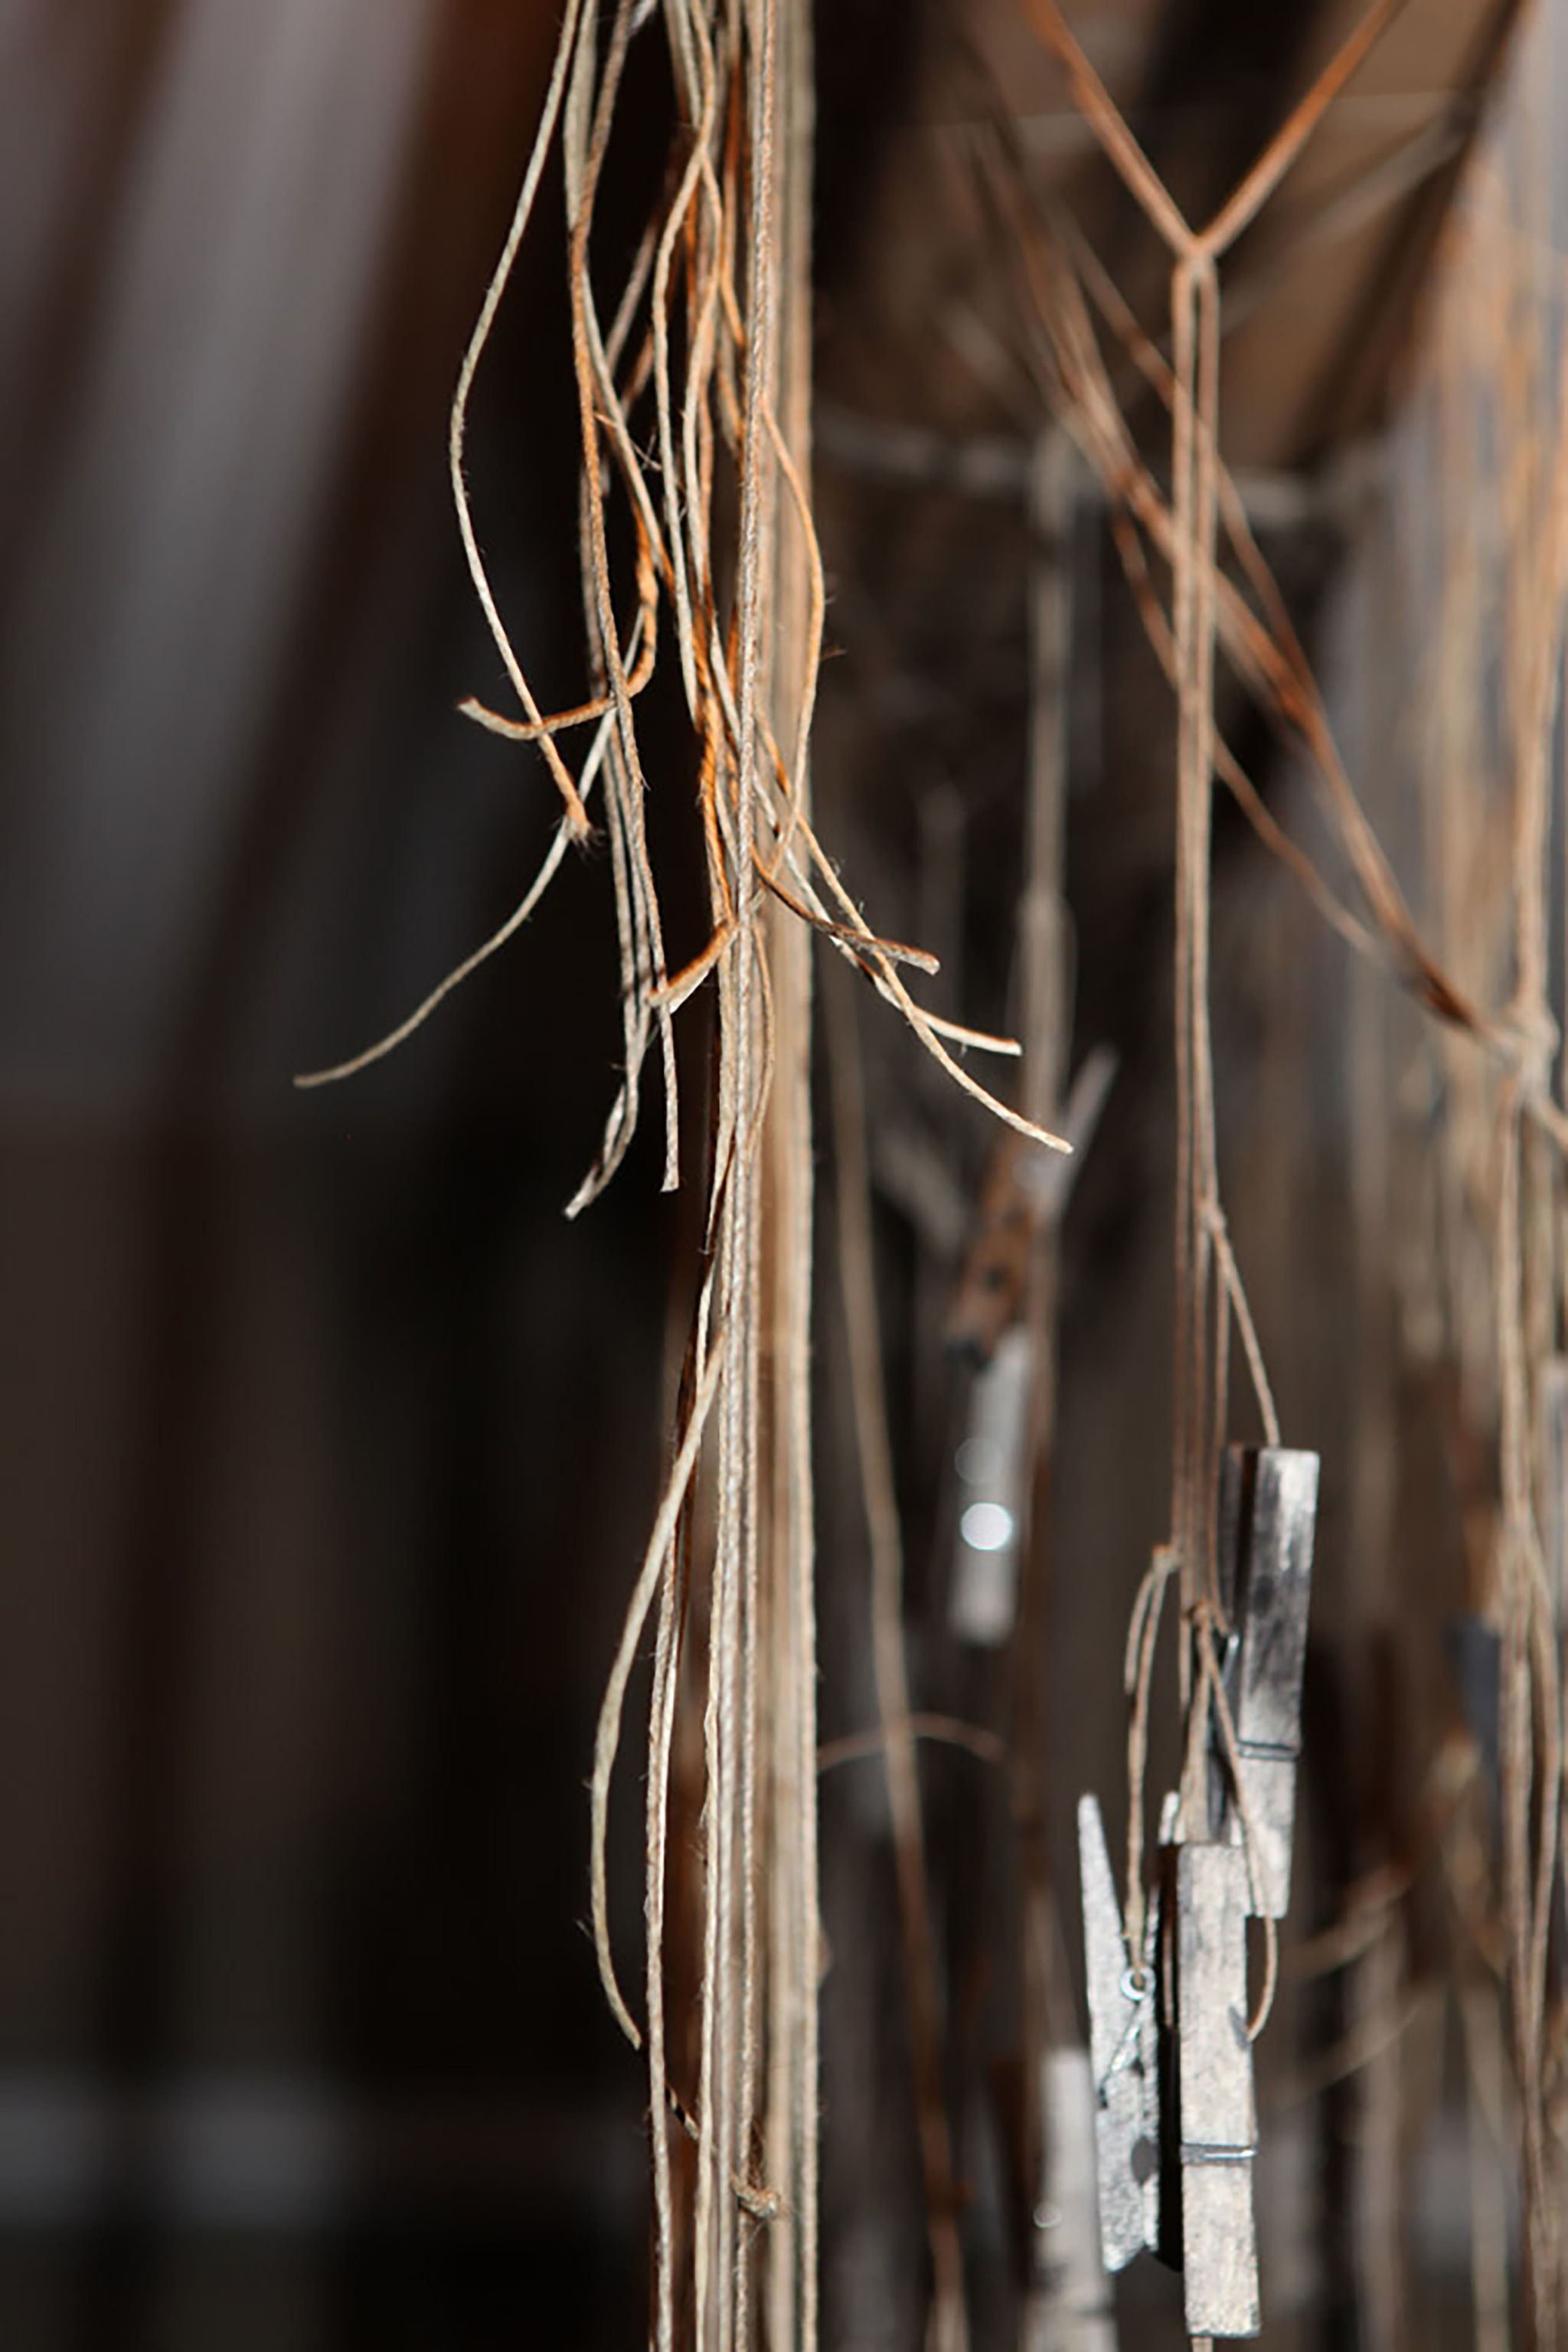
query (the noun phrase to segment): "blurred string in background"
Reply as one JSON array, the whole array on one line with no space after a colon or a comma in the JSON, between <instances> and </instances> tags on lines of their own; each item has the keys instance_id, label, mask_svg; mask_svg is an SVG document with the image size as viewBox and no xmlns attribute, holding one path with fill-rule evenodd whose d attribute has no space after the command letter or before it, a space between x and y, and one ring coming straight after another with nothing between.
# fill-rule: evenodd
<instances>
[{"instance_id":1,"label":"blurred string in background","mask_svg":"<svg viewBox=\"0 0 1568 2352\"><path fill-rule=\"evenodd\" d=\"M538 756L455 715L470 695L510 709L504 670L474 600L447 482L447 410L537 128L559 29L552 10L501 0L17 0L0 18L0 2337L21 2352L636 2341L649 2309L647 2084L605 2010L587 1936L594 1726L668 1466L683 1345L703 1261L702 1128L710 1055L724 1017L696 992L677 1025L686 1188L669 1197L651 1110L614 1183L580 1218L561 1215L597 1152L627 1054L603 835L565 862L531 922L397 1052L339 1087L300 1094L294 1073L350 1055L395 1024L515 904L552 838L560 802ZM833 2347L1183 2340L1179 2285L1150 2263L1126 2273L1113 2308L1066 2309L1038 2195L1041 2054L1083 2034L1073 1809L1125 1798L1127 1617L1170 1529L1175 724L1171 575L1170 251L1105 156L1050 7L837 0L817 20L812 277L816 528L829 593L815 738L818 828L879 937L932 950L936 977L910 982L937 1018L1025 1039L1016 1108L1083 1144L1054 1179L817 943L818 1270L813 1306L821 1788L821 2340ZM1406 0L1222 268L1220 443L1384 866L1339 799L1300 668L1220 618L1211 999L1218 1156L1237 1255L1286 1438L1323 1460L1292 1911L1259 2043L1257 2199L1270 2343L1374 2347L1559 2341L1565 1930L1556 1823L1565 1566L1562 1096L1564 26L1560 1ZM467 472L479 535L513 639L547 709L599 682L584 660L574 374L558 163L549 170L474 393ZM1359 4L1082 0L1063 12L1188 221L1205 219L1363 16ZM595 282L606 310L661 217L690 123L654 11L631 37L594 219ZM699 775L679 661L662 659L640 710L647 828L678 971L709 935ZM638 1986L646 1674L630 1682L607 1922ZM675 1758L672 1972L691 1971L701 1699ZM1155 1793L1180 1768L1165 1698L1151 1726ZM1260 1434L1239 1356L1232 1423ZM611 500L610 549L629 578L626 514Z\"/></svg>"}]
</instances>

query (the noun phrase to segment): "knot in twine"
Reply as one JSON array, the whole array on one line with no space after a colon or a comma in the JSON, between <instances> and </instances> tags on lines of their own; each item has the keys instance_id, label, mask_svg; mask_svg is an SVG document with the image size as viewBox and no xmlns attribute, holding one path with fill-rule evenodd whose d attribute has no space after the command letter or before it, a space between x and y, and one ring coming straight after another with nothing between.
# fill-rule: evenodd
<instances>
[{"instance_id":1,"label":"knot in twine","mask_svg":"<svg viewBox=\"0 0 1568 2352\"><path fill-rule=\"evenodd\" d=\"M1515 1076L1520 1099L1526 1106L1549 1100L1552 1069L1561 1040L1560 1026L1542 999L1532 994L1517 996L1500 1023L1500 1040Z\"/></svg>"}]
</instances>

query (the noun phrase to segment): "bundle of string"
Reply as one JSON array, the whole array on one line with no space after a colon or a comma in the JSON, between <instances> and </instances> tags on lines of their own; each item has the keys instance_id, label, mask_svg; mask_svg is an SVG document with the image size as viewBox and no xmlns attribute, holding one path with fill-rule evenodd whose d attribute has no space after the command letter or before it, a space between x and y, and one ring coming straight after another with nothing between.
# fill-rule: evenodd
<instances>
[{"instance_id":1,"label":"bundle of string","mask_svg":"<svg viewBox=\"0 0 1568 2352\"><path fill-rule=\"evenodd\" d=\"M1398 0L1380 0L1207 226L1194 231L1183 217L1053 3L1035 0L1036 23L1066 66L1077 104L1171 254L1172 364L1164 371L1173 417L1173 496L1168 509L1154 492L1173 583L1172 625L1156 615L1177 698L1174 1008L1177 1117L1174 1344L1171 1537L1153 1558L1135 1602L1127 1647L1130 1717L1126 1926L1130 1953L1143 1952L1143 1874L1148 1719L1153 1662L1165 1584L1177 1578L1184 1637L1178 1645L1179 1697L1185 1734L1181 1811L1185 1834L1201 1834L1206 1819L1206 1753L1217 1742L1229 1760L1250 1868L1255 1843L1214 1641L1226 1629L1215 1547L1219 1456L1226 1439L1232 1315L1240 1332L1268 1443L1279 1444L1279 1419L1222 1209L1217 1168L1208 965L1212 779L1220 761L1215 720L1215 666L1222 600L1216 552L1221 489L1218 442L1221 258L1282 179L1326 110L1375 41ZM1088 414L1100 429L1084 435L1090 457L1110 458L1122 482L1135 470L1124 425L1104 403L1068 405L1068 425ZM1278 1964L1272 1922L1266 1917L1267 1969L1251 2032L1260 2032L1272 2001ZM1095 374L1079 317L1063 339L1080 383ZM1149 615L1152 591L1140 564L1142 610Z\"/></svg>"},{"instance_id":2,"label":"bundle of string","mask_svg":"<svg viewBox=\"0 0 1568 2352\"><path fill-rule=\"evenodd\" d=\"M1236 1761L1212 1637L1221 1620L1214 1575L1215 1470L1224 1431L1228 1315L1236 1314L1269 1442L1278 1424L1218 1202L1206 994L1209 794L1215 773L1352 950L1392 973L1451 1034L1479 1049L1493 1081L1496 1214L1491 1277L1500 1393L1502 1874L1531 2335L1538 2345L1559 2341L1563 2292L1560 2201L1545 2122L1547 1969L1564 1759L1558 1644L1535 1507L1546 1473L1538 1454L1539 1378L1554 1324L1552 1199L1568 1125L1549 1090L1556 1033L1547 1003L1549 788L1568 582L1568 367L1557 389L1553 467L1512 498L1513 593L1513 1002L1489 1016L1427 950L1348 778L1313 675L1216 446L1220 257L1272 191L1328 107L1397 11L1400 0L1374 5L1205 230L1188 227L1051 0L1029 0L1037 26L1065 64L1076 104L1173 254L1171 359L1153 346L1072 222L1038 207L999 106L980 184L1022 273L1023 358L1105 488L1118 550L1150 638L1178 694L1176 1045L1179 1103L1175 1413L1172 1535L1142 1583L1129 1631L1130 1764L1127 1927L1131 1955L1142 1952L1144 1796L1150 1693L1163 1591L1177 1575L1189 1636L1178 1652L1187 1732L1184 1804L1199 1801L1198 1766L1214 1735ZM1353 912L1279 823L1214 727L1214 654L1217 642L1241 681L1301 745L1367 913ZM1173 415L1173 491L1168 502L1134 446L1100 348L1089 303ZM1147 549L1169 563L1173 592L1169 617L1153 586ZM1217 523L1222 517L1241 584L1216 568ZM1255 2034L1267 2014L1276 1970L1272 1941Z\"/></svg>"},{"instance_id":3,"label":"bundle of string","mask_svg":"<svg viewBox=\"0 0 1568 2352\"><path fill-rule=\"evenodd\" d=\"M804 476L808 426L810 14L805 0L568 0L542 112L511 226L463 363L450 424L451 481L472 581L521 709L515 716L467 701L467 716L542 755L563 807L549 855L509 919L385 1038L302 1085L346 1077L393 1049L525 924L574 842L589 832L592 793L602 778L620 952L624 1069L596 1158L568 1207L574 1215L600 1192L627 1151L654 1040L663 1079L666 1189L680 1179L674 1013L710 977L717 992L716 1081L709 1118L706 1264L686 1348L670 1471L625 1619L598 1724L592 1787L592 1908L599 1969L613 2013L647 2059L651 2115L656 2342L745 2347L756 2330L756 2225L767 2224L766 2335L774 2345L816 2342L816 1921L815 1673L806 1327L810 1281L809 985L801 927L823 935L895 1009L958 1086L1033 1141L1068 1147L983 1087L950 1046L1016 1054L1017 1045L937 1018L910 995L900 967L934 970L932 958L875 934L819 844L809 819L806 759L825 593ZM469 511L462 458L471 388L556 143L563 169L572 340L580 424L579 536L593 692L571 709L542 710L500 613ZM711 926L705 947L670 972L644 814L649 788L637 711L668 630L692 732ZM693 1689L693 1626L705 1629L700 2054L694 2097L671 2085L665 1984L667 1867L676 1718ZM613 305L602 303L593 227L631 42L658 23L668 43L676 118L666 188ZM626 1689L649 1615L656 1617L646 1798L645 2017L635 2018L611 1950L606 1864L608 1808ZM671 2114L695 2142L696 2187L685 2215L668 2136ZM694 1497L710 1496L711 1556L700 1562ZM612 561L624 534L632 548L628 583Z\"/></svg>"},{"instance_id":4,"label":"bundle of string","mask_svg":"<svg viewBox=\"0 0 1568 2352\"><path fill-rule=\"evenodd\" d=\"M1506 644L1506 738L1496 748L1509 787L1496 798L1507 828L1478 888L1476 849L1458 831L1455 802L1478 798L1438 741L1436 866L1451 927L1497 934L1494 953L1511 954L1515 988L1508 1016L1518 1041L1518 1066L1490 1107L1456 1102L1445 1124L1449 1163L1472 1171L1467 1191L1477 1210L1490 1198L1493 1284L1488 1320L1473 1314L1463 1247L1479 1216L1448 1213L1447 1288L1457 1353L1495 1365L1500 1507L1487 1606L1500 1628L1501 1915L1519 2106L1524 2268L1532 2340L1543 2346L1563 2340L1563 2148L1548 2130L1549 2109L1563 2096L1563 2013L1550 2018L1549 1965L1554 1884L1558 1883L1563 1750L1560 1657L1562 1594L1551 1587L1541 1513L1563 1527L1560 1471L1545 1444L1544 1383L1560 1329L1558 1207L1560 1171L1529 1121L1531 1103L1548 1095L1559 1034L1549 1007L1551 795L1568 572L1568 349L1561 342L1553 383L1543 341L1551 307L1533 255L1507 217L1504 192L1481 182L1458 312L1464 339L1444 385L1449 461L1479 444L1495 450L1508 571L1497 613L1488 614L1473 556L1455 592L1469 629L1463 645L1449 643L1463 695L1477 703L1490 629ZM1489 747L1476 740L1476 766L1484 774Z\"/></svg>"},{"instance_id":5,"label":"bundle of string","mask_svg":"<svg viewBox=\"0 0 1568 2352\"><path fill-rule=\"evenodd\" d=\"M1427 1850L1442 1850L1455 1925L1474 2134L1482 2145L1504 2146L1503 2048L1491 2000L1504 1993L1514 2071L1523 2335L1542 2347L1563 2340L1563 2122L1568 2038L1552 1913L1561 1897L1563 1730L1562 1460L1552 1443L1552 1394L1563 1371L1562 1165L1547 1108L1559 1034L1549 1007L1552 801L1568 558L1568 393L1560 290L1541 266L1551 229L1537 108L1551 109L1552 85L1527 37L1492 150L1473 173L1451 247L1428 383L1381 530L1393 545L1431 532L1411 568L1412 635L1424 650L1424 722L1415 735L1422 834L1442 949L1472 990L1513 991L1494 1029L1512 1058L1468 1056L1455 1032L1436 1039L1436 1081L1415 1090L1424 1144L1419 1245L1397 1265L1407 1354L1424 1372L1442 1366L1450 1445L1479 1461L1496 1425L1496 1495L1456 1475L1467 1518L1468 1603L1500 1636L1498 1804L1449 1807ZM1472 2157L1472 2261L1478 2341L1496 2340L1507 2325L1508 2269L1502 2192ZM1484 1758L1471 1746L1468 1777L1485 1785Z\"/></svg>"}]
</instances>

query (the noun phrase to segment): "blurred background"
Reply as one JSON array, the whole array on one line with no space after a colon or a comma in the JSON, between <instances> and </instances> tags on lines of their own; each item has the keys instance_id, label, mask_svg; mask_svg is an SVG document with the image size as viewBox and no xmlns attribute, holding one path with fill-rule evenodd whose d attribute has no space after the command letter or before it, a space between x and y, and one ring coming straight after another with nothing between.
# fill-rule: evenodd
<instances>
[{"instance_id":1,"label":"blurred background","mask_svg":"<svg viewBox=\"0 0 1568 2352\"><path fill-rule=\"evenodd\" d=\"M690 1281L686 1195L663 1200L646 1135L605 1200L567 1223L614 1092L615 918L602 850L569 860L510 952L490 963L397 1054L338 1089L294 1090L398 1021L512 904L548 845L553 795L533 759L456 715L464 695L505 698L449 511L446 417L458 367L516 195L554 45L545 0L8 0L0 9L0 2340L9 2352L625 2345L638 2338L647 2294L642 2080L605 2011L585 1932L586 1790L595 1709L658 1482L669 1404L670 1333ZM1004 1027L1018 1019L1016 947L1041 532L1030 468L1051 418L1018 289L973 163L997 129L1041 204L1065 203L1151 332L1163 332L1166 268L1011 0L820 0L816 425L830 659L817 737L817 788L835 854L883 930L943 954L932 1003ZM1379 1143L1388 1098L1418 1138L1423 1048L1374 1010L1371 1066L1346 1051L1358 990L1343 949L1227 804L1217 813L1216 987L1222 1160L1290 1441L1325 1456L1298 1909L1307 1928L1338 1913L1346 1887L1403 1850L1431 1757L1461 1719L1442 1628L1467 1588L1466 1513L1489 1509L1485 1377L1468 1420L1453 1398L1464 1347L1428 1331L1417 1379L1397 1341L1398 1139ZM1550 125L1563 89L1556 6L1537 16L1530 75L1504 0L1414 0L1227 270L1225 443L1397 862L1441 864L1422 831L1432 472L1454 466L1420 403L1462 249L1494 181L1555 350L1563 222ZM1057 1601L1037 1623L1044 1809L1073 1943L1072 1808L1083 1785L1120 1801L1121 1639L1150 1544L1163 1533L1169 1408L1171 698L1118 563L1103 499L1072 475L1050 559L1070 590L1066 896L1077 940L1073 1057L1114 1053L1116 1079L1068 1211L1060 1256L1060 1422L1048 1535ZM1417 1887L1390 1979L1289 1982L1271 2047L1282 2118L1260 2178L1274 2341L1394 2345L1469 2340L1468 2178L1442 1990L1419 2014L1400 1988L1450 1982L1445 1931ZM908 1041L863 1021L916 1695L980 1722L1001 1709L999 1672L953 1627L952 1464L973 1377L944 1346L993 1139ZM824 1779L827 2339L913 2345L925 2303L885 1799L863 1759ZM546 705L582 691L560 192L549 183L475 401L468 471L486 552ZM1212 208L1359 13L1336 0L1089 0L1068 14L1193 218ZM979 2343L1011 2341L1016 2298L1000 2083L1013 2055L976 1887L1006 1842L1006 1811L973 1756L927 1766ZM826 1738L860 1732L872 1710L834 1242L826 1240L818 1344ZM644 222L669 142L669 89L656 23L634 55L602 208L607 250ZM1328 838L1264 720L1227 711L1269 803L1321 850ZM649 798L677 938L701 935L683 824ZM1363 2100L1363 2058L1336 2058L1392 2000L1405 2090ZM1179 2340L1179 2297L1141 2272L1123 2292L1129 2345ZM1516 203L1503 131L1534 124L1531 178ZM1158 404L1124 383L1140 446L1165 442ZM615 1821L635 1935L635 1801Z\"/></svg>"},{"instance_id":2,"label":"blurred background","mask_svg":"<svg viewBox=\"0 0 1568 2352\"><path fill-rule=\"evenodd\" d=\"M643 2299L641 2103L601 2003L585 1936L586 1760L604 1670L659 1463L660 1351L672 1225L644 1164L592 1225L560 1216L598 1132L616 1031L611 908L593 857L575 862L515 961L455 1003L452 1017L346 1095L299 1096L289 1074L354 1049L404 1012L510 899L552 821L535 775L453 715L461 693L499 691L449 513L444 424L458 360L510 215L555 36L552 10L508 0L37 0L0 27L3 601L0 604L0 1091L6 1555L0 1653L0 2339L21 2346L472 2346L634 2338ZM551 691L577 660L571 478L556 461L573 398L552 246L525 268L478 406L471 467L498 579Z\"/></svg>"}]
</instances>

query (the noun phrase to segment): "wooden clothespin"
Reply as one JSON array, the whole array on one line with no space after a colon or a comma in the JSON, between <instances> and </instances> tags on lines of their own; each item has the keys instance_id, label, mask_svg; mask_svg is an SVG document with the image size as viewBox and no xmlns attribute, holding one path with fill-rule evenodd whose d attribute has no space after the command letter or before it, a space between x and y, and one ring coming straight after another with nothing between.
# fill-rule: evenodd
<instances>
[{"instance_id":1,"label":"wooden clothespin","mask_svg":"<svg viewBox=\"0 0 1568 2352\"><path fill-rule=\"evenodd\" d=\"M1031 1334L1016 1322L1001 1335L987 1362L974 1375L970 1391L968 1433L955 1457L959 1489L950 1621L954 1637L983 1647L1000 1648L1011 1638L1016 1619L1019 1557L1026 1528L1035 1360Z\"/></svg>"},{"instance_id":2,"label":"wooden clothespin","mask_svg":"<svg viewBox=\"0 0 1568 2352\"><path fill-rule=\"evenodd\" d=\"M1184 1844L1176 1858L1176 1987L1183 2264L1188 2335L1232 2339L1258 2334L1260 2313L1253 2188L1256 2122L1247 1998L1247 1917L1281 1918L1289 1908L1305 1653L1320 1466L1317 1454L1288 1448L1230 1448L1225 1460L1219 1499L1218 1591L1227 1622L1221 1679L1233 1734L1234 1761L1217 1719L1211 1731L1209 1842Z\"/></svg>"},{"instance_id":3,"label":"wooden clothespin","mask_svg":"<svg viewBox=\"0 0 1568 2352\"><path fill-rule=\"evenodd\" d=\"M1101 2251L1107 2271L1123 2269L1142 2250L1156 2252L1183 2268L1188 2334L1215 2337L1254 2336L1260 2326L1252 2178L1256 2135L1247 2009L1246 1923L1249 1906L1247 1853L1227 1843L1179 1843L1175 1800L1167 1798L1161 1823L1162 1871L1146 1921L1143 1954L1131 1965L1096 1799L1079 1800L1079 1823L1092 2068L1095 2085ZM1173 2064L1163 2062L1162 2022L1174 2020Z\"/></svg>"},{"instance_id":4,"label":"wooden clothespin","mask_svg":"<svg viewBox=\"0 0 1568 2352\"><path fill-rule=\"evenodd\" d=\"M1086 1793L1079 1801L1079 1834L1091 2067L1096 2096L1096 2143L1102 2262L1109 2272L1120 2271L1143 2250L1157 2251L1160 2243L1162 2140L1157 1988L1158 1912L1150 1905L1142 1952L1129 1953L1098 1800Z\"/></svg>"},{"instance_id":5,"label":"wooden clothespin","mask_svg":"<svg viewBox=\"0 0 1568 2352\"><path fill-rule=\"evenodd\" d=\"M1317 1454L1291 1449L1230 1447L1220 1477L1218 1559L1221 1602L1229 1622L1222 1678L1235 1738L1241 1785L1237 1789L1217 1721L1212 1730L1210 1759L1210 1833L1220 1843L1240 1846L1251 1827L1251 1908L1256 1915L1281 1919L1289 1910L1298 1764L1300 1751L1301 1685L1306 1646L1320 1465Z\"/></svg>"},{"instance_id":6,"label":"wooden clothespin","mask_svg":"<svg viewBox=\"0 0 1568 2352\"><path fill-rule=\"evenodd\" d=\"M1071 1157L1049 1152L1008 1131L994 1148L982 1189L978 1224L947 1319L946 1346L952 1354L979 1367L990 1362L997 1345L1021 1312L1035 1234L1041 1222L1051 1223L1062 1215L1081 1162L1095 1132L1118 1066L1113 1050L1099 1045L1084 1057L1056 1124L1073 1148Z\"/></svg>"},{"instance_id":7,"label":"wooden clothespin","mask_svg":"<svg viewBox=\"0 0 1568 2352\"><path fill-rule=\"evenodd\" d=\"M977 1646L1001 1648L1011 1639L1016 1620L1020 1552L1025 1539L1034 1464L1037 1337L1021 1313L1036 1234L1059 1218L1116 1072L1116 1056L1101 1045L1085 1056L1060 1118L1063 1130L1075 1147L1071 1159L1030 1146L1015 1134L1005 1135L994 1156L982 1197L980 1223L949 1318L946 1344L973 1365L966 1434L956 1454L960 1490L949 1621L955 1637Z\"/></svg>"},{"instance_id":8,"label":"wooden clothespin","mask_svg":"<svg viewBox=\"0 0 1568 2352\"><path fill-rule=\"evenodd\" d=\"M951 1353L978 1367L988 1365L1002 1337L1016 1320L1022 1306L1036 1223L1035 1202L1023 1176L1029 1145L1015 1132L1005 1132L994 1148L981 1190L977 1225L948 1315L944 1342Z\"/></svg>"},{"instance_id":9,"label":"wooden clothespin","mask_svg":"<svg viewBox=\"0 0 1568 2352\"><path fill-rule=\"evenodd\" d=\"M1102 2252L1096 2189L1096 2099L1090 2055L1080 2046L1048 2049L1042 2061L1042 2105L1047 2126L1042 2200L1036 2213L1040 2326L1028 2344L1030 2352L1116 2352L1117 2335L1110 2291Z\"/></svg>"},{"instance_id":10,"label":"wooden clothespin","mask_svg":"<svg viewBox=\"0 0 1568 2352\"><path fill-rule=\"evenodd\" d=\"M1253 2193L1256 2118L1248 2018L1247 1917L1283 1917L1289 1895L1301 1697L1320 1465L1316 1454L1280 1448L1230 1449L1224 1467L1219 1499L1219 1599L1227 1622L1220 1664L1232 1743L1215 1722L1211 1738L1207 1821L1183 1821L1175 1799L1167 1798L1161 1820L1162 1866L1140 1956L1128 1953L1097 1801L1080 1799L1079 1822L1092 2066L1096 2088L1101 2238L1107 2269L1121 2269L1145 2247L1178 2263L1184 2274L1186 2327L1193 2337L1237 2338L1259 2333L1260 2311Z\"/></svg>"},{"instance_id":11,"label":"wooden clothespin","mask_svg":"<svg viewBox=\"0 0 1568 2352\"><path fill-rule=\"evenodd\" d=\"M1261 2326L1253 2191L1256 2120L1247 2005L1246 1923L1250 1906L1247 1853L1230 1843L1193 1843L1181 1846L1176 1856L1176 1988L1182 2243L1186 2327L1190 2336L1233 2338L1258 2336Z\"/></svg>"}]
</instances>

